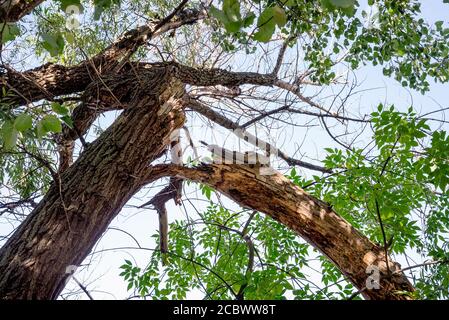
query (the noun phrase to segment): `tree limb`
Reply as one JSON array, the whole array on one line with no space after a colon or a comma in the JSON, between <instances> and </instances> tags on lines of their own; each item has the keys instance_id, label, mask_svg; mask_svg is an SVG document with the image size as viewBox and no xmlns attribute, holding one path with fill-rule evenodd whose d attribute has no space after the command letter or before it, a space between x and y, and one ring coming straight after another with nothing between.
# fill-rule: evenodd
<instances>
[{"instance_id":1,"label":"tree limb","mask_svg":"<svg viewBox=\"0 0 449 320\"><path fill-rule=\"evenodd\" d=\"M204 116L214 122L228 129L233 130L241 130L240 133L248 138L246 141L257 146L263 145L269 153L277 155L291 166L295 166L295 165L312 170L327 173L331 172L330 170L324 167L316 165L297 159L291 157L271 144L260 139L254 136L245 130L237 123L231 120L216 112L212 109L207 106L203 103L199 101L194 99L190 99L189 104L190 108ZM256 141L260 143L256 145Z\"/></svg>"},{"instance_id":2,"label":"tree limb","mask_svg":"<svg viewBox=\"0 0 449 320\"><path fill-rule=\"evenodd\" d=\"M33 9L45 0L2 0L0 3L0 23L7 22L15 22L19 20L24 16L30 13Z\"/></svg>"},{"instance_id":3,"label":"tree limb","mask_svg":"<svg viewBox=\"0 0 449 320\"><path fill-rule=\"evenodd\" d=\"M358 289L365 288L369 275L365 272L369 266L378 268L380 276L380 288L362 291L365 298L370 299L410 299L410 297L397 293L405 291L411 292L415 290L403 273L395 273L401 269L399 265L386 256L382 248L376 245L354 228L326 204L310 195L279 173L269 176L261 176L248 166L242 165L217 165L213 164L190 168L177 165L158 165L149 168L148 175L141 176L143 185L148 177L153 182L152 175L156 172L163 175L187 179L208 185L226 195L243 207L250 208L265 213L294 231L331 260ZM387 270L386 259L388 259L391 270Z\"/></svg>"}]
</instances>

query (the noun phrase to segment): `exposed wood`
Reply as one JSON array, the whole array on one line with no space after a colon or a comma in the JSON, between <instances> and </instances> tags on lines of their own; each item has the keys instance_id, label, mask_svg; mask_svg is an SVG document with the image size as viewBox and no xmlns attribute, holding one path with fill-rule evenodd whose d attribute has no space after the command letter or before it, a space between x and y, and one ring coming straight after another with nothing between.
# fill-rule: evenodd
<instances>
[{"instance_id":1,"label":"exposed wood","mask_svg":"<svg viewBox=\"0 0 449 320\"><path fill-rule=\"evenodd\" d=\"M164 174L192 180L206 184L228 196L240 205L265 213L294 231L331 260L342 272L359 290L363 290L362 295L368 299L381 299L404 300L411 299L402 292L413 292L414 288L402 272L398 272L401 268L399 264L389 258L388 263L391 270L387 270L385 251L359 232L335 212L325 203L308 194L279 173L272 175L260 175L247 165L216 165L203 165L196 168L190 168L173 165L163 165L149 169L148 177L152 177L156 172L165 171ZM380 289L366 289L369 267L379 268L380 276Z\"/></svg>"},{"instance_id":2,"label":"exposed wood","mask_svg":"<svg viewBox=\"0 0 449 320\"><path fill-rule=\"evenodd\" d=\"M184 118L181 108L185 105L183 83L202 83L207 80L216 83L241 83L242 79L251 82L265 81L250 73L231 73L221 70L201 71L171 63L142 65L140 70L128 69L119 75L110 75L103 79L105 86L92 85L92 90L96 90L97 105L119 106L125 111L95 142L87 147L76 162L61 174L61 193L57 182L0 251L0 297L8 299L41 299L56 298L63 287L67 266L80 264L126 201L145 184L162 176L191 179L207 184L229 196L239 204L265 213L292 229L327 256L348 278L360 290L365 287L368 267L373 265L379 268L382 277L380 290L363 290L363 296L372 299L407 299L396 291L414 291L412 287L402 273L395 272L401 268L394 261L389 261L390 273L386 268L384 251L358 232L327 205L309 195L280 174L266 176L258 174L255 168L243 165L214 165L189 168L173 165L156 167L148 169L148 165L170 145L170 133L183 125ZM85 119L77 124L83 130L88 128L96 113L94 109L78 119Z\"/></svg>"},{"instance_id":3,"label":"exposed wood","mask_svg":"<svg viewBox=\"0 0 449 320\"><path fill-rule=\"evenodd\" d=\"M263 146L265 150L261 150L278 156L291 166L299 166L308 169L325 173L329 173L332 171L327 168L304 161L299 159L295 159L289 156L284 152L273 145L265 141L258 138L244 129L244 127L220 114L207 106L201 102L194 99L189 99L189 107L212 121L230 130L234 130L238 133L240 138L245 137L245 141L258 147Z\"/></svg>"}]
</instances>

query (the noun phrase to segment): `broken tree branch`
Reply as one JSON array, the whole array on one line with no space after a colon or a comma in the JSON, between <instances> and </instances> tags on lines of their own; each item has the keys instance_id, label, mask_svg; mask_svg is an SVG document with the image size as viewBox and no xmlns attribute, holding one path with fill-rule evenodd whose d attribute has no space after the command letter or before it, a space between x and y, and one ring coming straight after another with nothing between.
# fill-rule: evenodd
<instances>
[{"instance_id":1,"label":"broken tree branch","mask_svg":"<svg viewBox=\"0 0 449 320\"><path fill-rule=\"evenodd\" d=\"M256 141L265 147L267 149L263 151L269 151L271 154L275 154L285 161L291 166L298 166L312 170L327 173L331 172L331 170L321 166L316 165L297 159L292 158L271 144L260 139L245 130L237 123L231 120L216 112L198 100L194 99L190 99L189 104L190 108L204 116L210 120L228 129L233 130L240 130L241 135L247 137L246 141L257 146Z\"/></svg>"},{"instance_id":2,"label":"broken tree branch","mask_svg":"<svg viewBox=\"0 0 449 320\"><path fill-rule=\"evenodd\" d=\"M403 273L395 273L402 268L399 264L386 257L383 248L375 244L359 232L340 216L327 204L310 195L279 173L268 176L261 176L248 166L242 165L201 165L195 168L166 164L168 165L157 165L148 169L148 173L143 175L141 179L143 186L148 178L150 182L154 180L152 175L157 174L187 179L208 185L226 195L243 207L263 212L291 229L330 259L358 289L364 288L369 280L370 275L367 271L374 267L379 270L380 280L380 289L366 289L362 294L367 299L393 299L397 300L410 299L408 295L399 294L402 292L411 292L415 290ZM388 259L390 270L387 269L386 259Z\"/></svg>"}]
</instances>

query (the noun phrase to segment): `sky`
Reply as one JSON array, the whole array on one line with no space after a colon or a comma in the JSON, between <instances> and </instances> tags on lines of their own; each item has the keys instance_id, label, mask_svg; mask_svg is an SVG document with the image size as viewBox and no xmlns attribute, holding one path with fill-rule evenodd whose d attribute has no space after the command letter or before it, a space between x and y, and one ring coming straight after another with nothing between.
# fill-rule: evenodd
<instances>
[{"instance_id":1,"label":"sky","mask_svg":"<svg viewBox=\"0 0 449 320\"><path fill-rule=\"evenodd\" d=\"M145 267L150 258L151 251L128 249L136 246L136 239L141 247L150 248L157 248L152 236L158 229L157 211L146 209L137 209L131 206L141 204L149 200L159 188L153 188L141 192L133 198L111 224L109 229L97 244L93 255L89 256L84 263L88 266L75 273L75 277L86 286L95 299L125 299L130 296L132 292L127 291L127 283L117 275L121 272L119 266L123 264L125 259L131 260L140 267ZM429 92L424 95L409 89L404 88L396 81L383 76L380 68L366 66L355 71L352 80L356 79L360 85L358 89L359 93L353 96L348 102L347 109L363 113L369 113L380 103L393 104L400 110L405 110L412 105L419 114L442 108L447 106L449 95L447 89L449 85L432 84ZM290 154L297 152L297 146L293 142L299 143L304 140L308 142L301 145L300 153L304 155L304 160L312 161L325 158L323 147L336 146L331 138L325 134L321 127L311 128L295 127L287 130L283 129L263 133L258 130L258 134L264 134L272 138L282 150ZM226 140L228 145L232 145L231 136L226 131L217 127L212 128L204 128L203 123L199 118L189 116L189 123L193 140L199 145L198 140L206 140L210 143L221 143ZM422 2L423 15L427 21L447 20L449 5L443 5L441 0L427 0ZM190 204L185 201L185 207L177 207L170 202L167 207L169 214L169 220L182 219L193 210ZM240 55L231 63L235 70L246 69L253 63L254 57L247 57ZM191 187L185 187L185 197L201 198L200 192ZM116 114L112 113L99 120L99 125L105 127L112 121ZM68 284L64 293L68 293L75 289L79 291L77 284L72 280ZM323 103L329 102L336 87L329 87L324 90L329 93L329 98L322 98ZM87 299L86 295L82 293L69 297L73 299ZM0 234L5 234L4 230L9 230L10 226L0 224ZM198 292L193 292L188 298L200 298L204 297ZM197 148L204 157L208 155L207 151L203 148ZM206 206L200 201L195 204L200 210ZM311 273L312 280L319 281L319 275ZM231 201L223 200L232 208L237 208ZM160 188L165 182L161 180L155 184ZM274 165L280 166L282 171L282 162L275 161ZM301 174L310 176L311 172L301 171ZM287 52L286 61L293 55ZM445 130L449 129L446 124ZM133 238L128 235L132 234Z\"/></svg>"}]
</instances>

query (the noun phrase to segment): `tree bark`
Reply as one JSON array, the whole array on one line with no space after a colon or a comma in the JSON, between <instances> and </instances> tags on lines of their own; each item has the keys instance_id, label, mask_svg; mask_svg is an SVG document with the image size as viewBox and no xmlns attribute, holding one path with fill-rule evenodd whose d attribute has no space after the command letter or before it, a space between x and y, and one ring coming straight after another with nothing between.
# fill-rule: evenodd
<instances>
[{"instance_id":1,"label":"tree bark","mask_svg":"<svg viewBox=\"0 0 449 320\"><path fill-rule=\"evenodd\" d=\"M124 97L123 90L128 91L126 104L133 107L125 109L112 126L84 151L78 160L61 175L59 180L52 185L44 198L0 250L0 298L5 299L56 299L63 288L71 266L78 266L88 254L96 242L130 197L138 191L141 185L138 178L149 163L159 156L169 144L172 131L182 126L185 118L182 109L183 85L169 74L166 68L154 68L145 75L139 74L138 80L132 73L118 76L121 81L127 80L125 86L115 88L111 95ZM102 98L106 100L111 99L104 92Z\"/></svg>"},{"instance_id":2,"label":"tree bark","mask_svg":"<svg viewBox=\"0 0 449 320\"><path fill-rule=\"evenodd\" d=\"M0 3L0 23L5 22L15 22L19 20L24 16L31 12L34 8L45 0L2 0Z\"/></svg>"},{"instance_id":3,"label":"tree bark","mask_svg":"<svg viewBox=\"0 0 449 320\"><path fill-rule=\"evenodd\" d=\"M164 176L176 176L206 183L227 195L239 204L265 213L292 229L327 256L348 278L359 290L365 288L368 275L365 270L370 266L378 267L382 278L380 290L364 290L363 295L370 299L407 299L399 291L413 291L413 288L393 261L389 260L390 271L387 270L385 252L358 232L327 205L309 195L280 174L262 176L248 166L222 165L202 166L198 168L188 168L177 166L166 166L148 167L170 144L170 133L183 125L184 84L219 83L238 84L243 82L268 83L270 78L261 78L251 73L231 73L219 70L201 73L194 69L183 68L174 64L159 64L137 71L131 68L119 75L112 75L97 84L98 104L114 105L119 104L123 112L114 123L93 143L86 148L78 160L60 175L36 209L32 212L0 250L0 297L4 299L56 299L64 286L68 268L78 265L83 261L104 231L123 206L144 184ZM102 88L100 83L108 87Z\"/></svg>"},{"instance_id":4,"label":"tree bark","mask_svg":"<svg viewBox=\"0 0 449 320\"><path fill-rule=\"evenodd\" d=\"M157 170L165 170L167 175L188 179L206 184L228 196L241 205L265 213L294 231L331 260L354 285L366 299L373 299L406 300L410 299L409 295L404 295L404 291L413 292L414 288L400 270L400 265L388 258L388 271L384 249L372 242L331 209L329 205L308 194L279 173L272 175L260 175L257 168L251 168L246 165L205 165L195 168L188 168L180 166L168 165L164 168L160 166ZM373 267L378 268L380 277L380 289L367 289L367 282ZM154 169L150 169L148 175L150 177L155 174Z\"/></svg>"}]
</instances>

